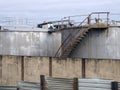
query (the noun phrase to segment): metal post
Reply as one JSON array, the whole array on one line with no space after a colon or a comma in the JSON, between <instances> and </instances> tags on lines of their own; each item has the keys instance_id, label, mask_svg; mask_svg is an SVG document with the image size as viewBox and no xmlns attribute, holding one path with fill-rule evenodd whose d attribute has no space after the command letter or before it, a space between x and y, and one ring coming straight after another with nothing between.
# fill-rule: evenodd
<instances>
[{"instance_id":1,"label":"metal post","mask_svg":"<svg viewBox=\"0 0 120 90\"><path fill-rule=\"evenodd\" d=\"M49 57L49 76L52 77L52 57Z\"/></svg>"},{"instance_id":2,"label":"metal post","mask_svg":"<svg viewBox=\"0 0 120 90\"><path fill-rule=\"evenodd\" d=\"M90 25L90 16L88 16L87 20L88 18L88 20L87 24Z\"/></svg>"},{"instance_id":3,"label":"metal post","mask_svg":"<svg viewBox=\"0 0 120 90\"><path fill-rule=\"evenodd\" d=\"M24 81L24 56L22 56L21 59L21 80Z\"/></svg>"},{"instance_id":4,"label":"metal post","mask_svg":"<svg viewBox=\"0 0 120 90\"><path fill-rule=\"evenodd\" d=\"M100 14L98 12L98 26L100 23Z\"/></svg>"},{"instance_id":5,"label":"metal post","mask_svg":"<svg viewBox=\"0 0 120 90\"><path fill-rule=\"evenodd\" d=\"M87 77L85 75L85 66L86 68L85 63L85 59L82 59L82 78L83 78Z\"/></svg>"},{"instance_id":6,"label":"metal post","mask_svg":"<svg viewBox=\"0 0 120 90\"><path fill-rule=\"evenodd\" d=\"M107 26L109 26L109 12L107 12Z\"/></svg>"},{"instance_id":7,"label":"metal post","mask_svg":"<svg viewBox=\"0 0 120 90\"><path fill-rule=\"evenodd\" d=\"M111 85L111 89L114 90L118 90L118 82L114 81L116 82L112 82Z\"/></svg>"},{"instance_id":8,"label":"metal post","mask_svg":"<svg viewBox=\"0 0 120 90\"><path fill-rule=\"evenodd\" d=\"M78 90L78 78L74 78L74 81L73 90Z\"/></svg>"},{"instance_id":9,"label":"metal post","mask_svg":"<svg viewBox=\"0 0 120 90\"><path fill-rule=\"evenodd\" d=\"M0 55L0 78L2 78L2 55ZM2 83L2 80L0 80L0 83Z\"/></svg>"},{"instance_id":10,"label":"metal post","mask_svg":"<svg viewBox=\"0 0 120 90\"><path fill-rule=\"evenodd\" d=\"M39 90L46 90L45 81L45 76L44 75L40 75L40 79L41 87L40 85L41 89Z\"/></svg>"}]
</instances>

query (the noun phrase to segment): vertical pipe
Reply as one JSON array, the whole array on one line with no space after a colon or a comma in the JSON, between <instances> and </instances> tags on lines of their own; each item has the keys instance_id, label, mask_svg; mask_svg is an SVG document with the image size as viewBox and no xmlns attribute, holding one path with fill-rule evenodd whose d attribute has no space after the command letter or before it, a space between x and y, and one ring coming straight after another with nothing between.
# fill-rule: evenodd
<instances>
[{"instance_id":1,"label":"vertical pipe","mask_svg":"<svg viewBox=\"0 0 120 90\"><path fill-rule=\"evenodd\" d=\"M52 57L49 57L49 76L52 77Z\"/></svg>"},{"instance_id":2,"label":"vertical pipe","mask_svg":"<svg viewBox=\"0 0 120 90\"><path fill-rule=\"evenodd\" d=\"M85 78L86 77L85 72L85 68L86 70L85 66L86 68L85 63L85 59L82 59L82 78Z\"/></svg>"},{"instance_id":3,"label":"vertical pipe","mask_svg":"<svg viewBox=\"0 0 120 90\"><path fill-rule=\"evenodd\" d=\"M24 81L24 56L21 56L21 80Z\"/></svg>"},{"instance_id":4,"label":"vertical pipe","mask_svg":"<svg viewBox=\"0 0 120 90\"><path fill-rule=\"evenodd\" d=\"M74 78L74 84L73 82L74 86L73 84L73 90L78 90L78 78Z\"/></svg>"},{"instance_id":5,"label":"vertical pipe","mask_svg":"<svg viewBox=\"0 0 120 90\"><path fill-rule=\"evenodd\" d=\"M46 90L45 81L45 76L44 75L40 75L40 84L41 84L40 88L41 86L40 90Z\"/></svg>"}]
</instances>

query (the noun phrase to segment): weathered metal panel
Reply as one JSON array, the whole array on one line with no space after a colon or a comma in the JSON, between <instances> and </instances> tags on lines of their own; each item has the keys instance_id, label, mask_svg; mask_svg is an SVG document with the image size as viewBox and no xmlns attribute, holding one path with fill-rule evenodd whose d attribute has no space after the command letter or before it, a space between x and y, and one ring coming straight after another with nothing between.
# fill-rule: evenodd
<instances>
[{"instance_id":1,"label":"weathered metal panel","mask_svg":"<svg viewBox=\"0 0 120 90\"><path fill-rule=\"evenodd\" d=\"M78 90L111 90L111 84L112 80L108 80L96 79L78 79Z\"/></svg>"},{"instance_id":2,"label":"weathered metal panel","mask_svg":"<svg viewBox=\"0 0 120 90\"><path fill-rule=\"evenodd\" d=\"M34 82L30 82L22 81L20 82L19 82L17 86L18 86L19 90L41 90L40 83Z\"/></svg>"},{"instance_id":3,"label":"weathered metal panel","mask_svg":"<svg viewBox=\"0 0 120 90\"><path fill-rule=\"evenodd\" d=\"M40 31L1 31L0 34L0 55L18 55L23 56L21 55L26 56L54 56L58 49L61 43L61 33L59 32L49 34L46 30L46 32Z\"/></svg>"},{"instance_id":4,"label":"weathered metal panel","mask_svg":"<svg viewBox=\"0 0 120 90\"><path fill-rule=\"evenodd\" d=\"M87 36L81 41L76 49L72 52L71 57L89 58L105 59L120 59L120 37L119 39L120 31L120 27L114 27L110 26L108 30L106 29L107 30L98 29L90 30Z\"/></svg>"},{"instance_id":5,"label":"weathered metal panel","mask_svg":"<svg viewBox=\"0 0 120 90\"><path fill-rule=\"evenodd\" d=\"M118 82L118 90L120 90L120 82Z\"/></svg>"},{"instance_id":6,"label":"weathered metal panel","mask_svg":"<svg viewBox=\"0 0 120 90\"><path fill-rule=\"evenodd\" d=\"M73 90L73 79L59 78L47 78L46 80L47 86L45 86L49 89L47 90Z\"/></svg>"},{"instance_id":7,"label":"weathered metal panel","mask_svg":"<svg viewBox=\"0 0 120 90\"><path fill-rule=\"evenodd\" d=\"M17 90L17 86L0 86L0 90Z\"/></svg>"}]
</instances>

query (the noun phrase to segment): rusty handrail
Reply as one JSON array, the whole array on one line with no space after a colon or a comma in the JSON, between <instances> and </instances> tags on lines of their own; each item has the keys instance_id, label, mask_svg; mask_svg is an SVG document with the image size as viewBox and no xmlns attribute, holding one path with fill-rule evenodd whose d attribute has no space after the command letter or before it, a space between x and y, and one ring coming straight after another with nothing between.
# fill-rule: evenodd
<instances>
[{"instance_id":1,"label":"rusty handrail","mask_svg":"<svg viewBox=\"0 0 120 90\"><path fill-rule=\"evenodd\" d=\"M62 43L58 50L57 51L55 55L55 58L64 44L69 38L71 35L73 31L66 37L66 38ZM86 17L79 25L79 26L83 25L81 24L85 22L85 19L86 21L88 17ZM65 50L64 49L64 51L65 51Z\"/></svg>"},{"instance_id":2,"label":"rusty handrail","mask_svg":"<svg viewBox=\"0 0 120 90\"><path fill-rule=\"evenodd\" d=\"M61 48L70 36L72 34L69 34L65 40L64 40L59 48L56 53L55 56L56 57Z\"/></svg>"},{"instance_id":3,"label":"rusty handrail","mask_svg":"<svg viewBox=\"0 0 120 90\"><path fill-rule=\"evenodd\" d=\"M94 12L88 15L86 18L79 24L78 27L81 27L82 28L81 26L82 26L82 25L87 20L87 23L89 25L91 24L91 16L92 14L98 14L99 15L99 14L104 14L105 13L107 14L107 18L106 19L107 19L107 26L110 25L108 23L109 22L109 18L108 17L109 17L109 12ZM74 30L72 32L70 32L70 34L67 36L60 46L55 55L55 58L57 55L60 55L60 54L62 55L60 51L64 47L64 44L66 41L69 40L70 37L72 34L75 34L75 35L78 34L80 32L80 30L77 31L77 32L74 32ZM66 51L67 48L64 49L62 53L64 53ZM67 44L69 46L69 44L71 44L71 43ZM79 37L78 35L77 37ZM98 17L99 18L99 16ZM74 32L74 33L73 32ZM81 35L81 34L80 34ZM75 39L76 39L76 38Z\"/></svg>"}]
</instances>

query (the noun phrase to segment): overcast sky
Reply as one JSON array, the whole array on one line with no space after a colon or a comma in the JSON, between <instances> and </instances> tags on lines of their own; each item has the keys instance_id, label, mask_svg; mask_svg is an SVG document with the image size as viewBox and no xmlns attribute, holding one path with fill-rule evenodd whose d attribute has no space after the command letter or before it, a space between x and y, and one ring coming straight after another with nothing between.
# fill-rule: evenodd
<instances>
[{"instance_id":1,"label":"overcast sky","mask_svg":"<svg viewBox=\"0 0 120 90\"><path fill-rule=\"evenodd\" d=\"M119 13L120 11L120 0L0 0L0 16L4 16L19 17L35 17L44 19L48 20L47 19L53 19L51 20L55 19L60 18L66 16L75 15L84 14L88 14L92 12L101 11L107 11L113 13Z\"/></svg>"}]
</instances>

